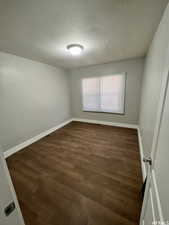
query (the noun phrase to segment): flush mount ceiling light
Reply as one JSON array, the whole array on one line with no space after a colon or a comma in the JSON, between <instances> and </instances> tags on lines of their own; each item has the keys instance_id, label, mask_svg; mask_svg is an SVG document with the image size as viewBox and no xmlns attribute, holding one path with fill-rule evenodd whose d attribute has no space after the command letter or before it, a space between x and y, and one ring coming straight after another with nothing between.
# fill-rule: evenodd
<instances>
[{"instance_id":1,"label":"flush mount ceiling light","mask_svg":"<svg viewBox=\"0 0 169 225\"><path fill-rule=\"evenodd\" d=\"M80 55L84 48L82 45L78 44L72 44L67 46L67 50L73 55Z\"/></svg>"}]
</instances>

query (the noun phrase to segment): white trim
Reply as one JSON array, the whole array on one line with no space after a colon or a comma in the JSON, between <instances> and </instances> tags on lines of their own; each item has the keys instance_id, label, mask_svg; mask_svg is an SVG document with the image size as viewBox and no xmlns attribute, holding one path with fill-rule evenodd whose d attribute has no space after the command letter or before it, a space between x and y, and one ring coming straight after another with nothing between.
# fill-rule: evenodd
<instances>
[{"instance_id":1,"label":"white trim","mask_svg":"<svg viewBox=\"0 0 169 225\"><path fill-rule=\"evenodd\" d=\"M99 124L103 125L114 126L128 128L137 129L138 127L138 125L134 124L123 123L111 122L97 120L87 119L77 118L73 118L72 121L87 122L85 123Z\"/></svg>"},{"instance_id":2,"label":"white trim","mask_svg":"<svg viewBox=\"0 0 169 225\"><path fill-rule=\"evenodd\" d=\"M140 220L140 225L143 225L144 216L145 216L147 202L149 197L150 197L151 209L152 207L153 222L158 222L156 221L163 222L163 224L165 220L164 219L159 194L156 178L154 169L151 170L150 168L148 169L152 171L150 172L149 170L148 174L148 178L146 188L147 189L145 193L142 209ZM153 206L156 206L157 210L155 214L155 207ZM151 172L151 176L150 174Z\"/></svg>"},{"instance_id":3,"label":"white trim","mask_svg":"<svg viewBox=\"0 0 169 225\"><path fill-rule=\"evenodd\" d=\"M157 220L155 216L154 203L152 191L151 186L150 188L150 200L152 212L153 222L156 222Z\"/></svg>"},{"instance_id":4,"label":"white trim","mask_svg":"<svg viewBox=\"0 0 169 225\"><path fill-rule=\"evenodd\" d=\"M76 121L90 123L106 125L111 126L115 126L129 128L136 129L139 127L135 124L119 123L103 121L95 120L86 119L76 118L72 118L48 130L43 132L36 136L16 146L15 146L4 152L4 157L6 158L19 151L33 143L41 139L51 133L60 128L64 126L72 121Z\"/></svg>"},{"instance_id":5,"label":"white trim","mask_svg":"<svg viewBox=\"0 0 169 225\"><path fill-rule=\"evenodd\" d=\"M66 121L48 130L43 132L36 136L16 146L15 146L4 152L4 157L6 158L17 152L33 143L39 140L53 132L66 125L72 121L72 119L70 119Z\"/></svg>"},{"instance_id":6,"label":"white trim","mask_svg":"<svg viewBox=\"0 0 169 225\"><path fill-rule=\"evenodd\" d=\"M138 129L138 134L139 146L140 156L141 164L142 172L143 182L145 180L146 176L146 171L145 162L144 164L143 159L144 155L143 150L142 138L141 135L140 128L138 127L137 131Z\"/></svg>"},{"instance_id":7,"label":"white trim","mask_svg":"<svg viewBox=\"0 0 169 225\"><path fill-rule=\"evenodd\" d=\"M153 185L155 192L155 194L157 202L158 211L160 219L160 222L164 222L165 221L163 215L161 204L160 198L159 195L158 186L157 185L156 178L154 170L152 170L152 179Z\"/></svg>"}]
</instances>

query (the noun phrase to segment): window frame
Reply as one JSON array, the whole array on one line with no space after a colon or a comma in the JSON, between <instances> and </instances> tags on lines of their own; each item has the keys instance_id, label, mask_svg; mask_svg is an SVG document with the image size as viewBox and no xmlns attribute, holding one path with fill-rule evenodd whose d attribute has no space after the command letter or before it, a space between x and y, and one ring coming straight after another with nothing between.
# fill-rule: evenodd
<instances>
[{"instance_id":1,"label":"window frame","mask_svg":"<svg viewBox=\"0 0 169 225\"><path fill-rule=\"evenodd\" d=\"M106 75L92 76L87 76L82 78L81 81L81 100L82 112L97 113L111 114L120 115L125 115L126 113L126 94L127 74L126 72L122 72L120 73L115 73ZM118 75L123 75L124 77L124 93L123 108L123 112L108 112L104 111L90 110L85 110L83 107L83 79L98 78L111 76L115 75L113 76Z\"/></svg>"}]
</instances>

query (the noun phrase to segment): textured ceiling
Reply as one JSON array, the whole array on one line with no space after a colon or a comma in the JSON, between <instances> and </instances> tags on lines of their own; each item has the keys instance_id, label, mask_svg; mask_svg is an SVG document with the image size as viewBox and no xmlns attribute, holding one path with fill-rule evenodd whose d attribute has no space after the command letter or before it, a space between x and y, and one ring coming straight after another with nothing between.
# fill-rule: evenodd
<instances>
[{"instance_id":1,"label":"textured ceiling","mask_svg":"<svg viewBox=\"0 0 169 225\"><path fill-rule=\"evenodd\" d=\"M146 53L151 40L159 22L163 11L169 0L11 0L0 0L0 50L6 52L14 54L56 66L58 65L67 68L77 67L103 63L124 59L144 56ZM66 49L66 46L72 43L78 43L84 45L85 49L82 55L77 57L72 57Z\"/></svg>"}]
</instances>

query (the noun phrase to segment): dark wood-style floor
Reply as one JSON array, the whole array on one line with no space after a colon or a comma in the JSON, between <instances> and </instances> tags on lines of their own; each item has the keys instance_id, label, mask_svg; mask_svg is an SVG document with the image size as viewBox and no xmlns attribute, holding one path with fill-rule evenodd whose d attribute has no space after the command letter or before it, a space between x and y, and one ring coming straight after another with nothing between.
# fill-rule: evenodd
<instances>
[{"instance_id":1,"label":"dark wood-style floor","mask_svg":"<svg viewBox=\"0 0 169 225\"><path fill-rule=\"evenodd\" d=\"M68 125L46 137L8 158L7 162L19 201L26 225L138 225L141 202L141 196L140 192L142 183L138 146L137 130L122 128L76 122L73 122Z\"/></svg>"}]
</instances>

